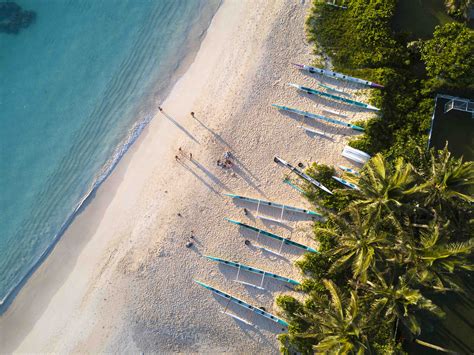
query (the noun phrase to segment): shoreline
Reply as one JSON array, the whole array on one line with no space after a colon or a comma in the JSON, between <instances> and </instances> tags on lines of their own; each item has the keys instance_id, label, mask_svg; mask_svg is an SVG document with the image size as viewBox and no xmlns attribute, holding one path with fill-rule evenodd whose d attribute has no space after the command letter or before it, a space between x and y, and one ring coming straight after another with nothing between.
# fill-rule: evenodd
<instances>
[{"instance_id":1,"label":"shoreline","mask_svg":"<svg viewBox=\"0 0 474 355\"><path fill-rule=\"evenodd\" d=\"M297 279L301 277L290 262L300 256L285 249L286 259L270 257L246 246L239 230L224 221L224 217L243 220L242 207L221 196L223 192L262 197L300 207L308 204L299 194L279 181L287 173L273 163L273 156L278 155L292 163L300 159L334 164L346 161L340 155L341 148L352 133L343 129L314 122L313 127L326 129L337 137L333 143L315 139L302 132L293 117L275 111L269 104L289 102L310 110L316 102L284 87L296 76L300 84L311 83L312 78L289 68L288 61L310 62L311 49L303 40L304 17L309 4L280 0L266 3L225 1L217 11L192 64L174 86L163 105L164 114L158 113L97 193L90 205L77 217L51 254L20 292L11 306L0 319L0 340L6 352L84 352L88 351L133 352L215 352L219 351L273 353L279 350L275 335L282 330L276 329L261 319L251 319L258 327L249 328L221 314L222 302L191 281L197 279L275 313L273 301L275 295L289 290L281 285L268 284L265 294L228 281L235 277L232 271L207 262L201 255L215 255ZM266 229L302 242L311 243L303 233L309 226L303 222L291 221L290 226L262 225ZM231 151L236 161L233 174L215 166L225 151ZM174 159L179 147L194 156L191 160L181 156L179 162ZM192 249L184 247L191 232L196 235ZM189 117L191 111L196 112L196 118ZM263 224L255 218L251 224Z\"/></svg>"},{"instance_id":2,"label":"shoreline","mask_svg":"<svg viewBox=\"0 0 474 355\"><path fill-rule=\"evenodd\" d=\"M179 60L173 73L169 76L168 83L164 86L162 79L151 86L160 87L151 89L151 93L144 97L142 105L137 105L136 116L142 117L128 130L128 135L115 149L112 155L102 167L97 171L88 191L79 201L70 214L66 216L65 220L51 242L47 247L39 256L19 282L7 292L4 298L0 300L0 316L5 313L14 300L17 295L36 271L51 253L69 227L74 221L94 199L96 192L113 172L116 167L139 138L154 117L156 109L156 102L158 97L166 98L169 94L176 83L184 74L192 63L198 52L200 45L206 34L212 20L212 16L209 21L200 22L196 21L188 32L188 36L182 49L185 53L182 58ZM215 15L222 3L222 0L218 0L217 10L213 13ZM194 35L197 29L198 35Z\"/></svg>"}]
</instances>

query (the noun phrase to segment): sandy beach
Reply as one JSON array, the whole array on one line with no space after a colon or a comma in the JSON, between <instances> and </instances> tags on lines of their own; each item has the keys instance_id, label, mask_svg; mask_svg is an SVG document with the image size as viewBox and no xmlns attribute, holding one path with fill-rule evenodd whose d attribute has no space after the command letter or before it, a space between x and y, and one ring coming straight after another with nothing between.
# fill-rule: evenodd
<instances>
[{"instance_id":1,"label":"sandy beach","mask_svg":"<svg viewBox=\"0 0 474 355\"><path fill-rule=\"evenodd\" d=\"M225 0L217 12L194 60L163 103L157 103L156 116L83 212L75 220L50 255L22 289L8 310L0 318L0 352L193 352L278 353L277 334L282 333L282 327L237 308L230 310L254 323L254 328L219 312L226 308L226 302L193 282L198 279L278 315L273 302L277 293L290 292L282 283L266 280L264 291L233 282L237 270L212 263L202 256L211 255L237 261L299 280L301 276L292 263L302 253L288 247L282 249L282 258L255 248L254 236L225 221L225 217L245 222L312 246L318 246L309 237L310 221L285 213L285 223L273 223L257 218L255 206L236 203L222 194L233 193L303 207L311 207L299 193L281 181L288 172L273 162L275 154L293 164L315 162L354 166L340 155L349 137L358 133L347 128L321 122L303 123L332 135L333 140L311 135L300 128L301 117L281 113L271 107L272 102L315 112L320 111L323 103L333 109L344 109L349 119L358 120L370 114L347 106L338 105L299 93L286 84L292 82L314 87L314 77L292 67L291 62L308 63L312 61L311 47L304 38L304 19L310 2L287 0L257 1ZM215 164L228 151L232 153L234 165L232 169L224 169ZM191 235L195 236L191 248L185 247ZM280 211L260 210L261 214L271 215ZM267 244L268 248L279 250L279 245ZM243 212L244 206L251 212L247 217ZM245 238L252 241L250 247L244 244ZM333 81L325 81L333 86L342 85Z\"/></svg>"}]
</instances>

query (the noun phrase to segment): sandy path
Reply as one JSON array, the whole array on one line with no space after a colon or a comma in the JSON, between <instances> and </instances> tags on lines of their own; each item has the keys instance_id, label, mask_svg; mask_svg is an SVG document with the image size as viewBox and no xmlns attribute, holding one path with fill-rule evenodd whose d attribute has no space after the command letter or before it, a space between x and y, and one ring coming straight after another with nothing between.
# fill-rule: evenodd
<instances>
[{"instance_id":1,"label":"sandy path","mask_svg":"<svg viewBox=\"0 0 474 355\"><path fill-rule=\"evenodd\" d=\"M346 128L318 123L307 124L335 135L333 141L310 136L300 129L294 116L280 113L270 107L270 103L281 103L316 112L315 104L324 102L300 94L286 86L287 81L314 86L314 79L290 67L289 61L309 63L311 49L303 40L304 17L309 4L291 0L253 1L228 0L224 2L215 17L193 64L178 82L147 130L98 192L96 197L72 225L51 255L22 290L13 304L0 320L0 343L2 351L95 352L99 351L234 352L273 353L279 351L276 336L282 328L241 310L232 308L238 315L250 319L258 327L250 327L219 312L225 308L225 302L194 283L193 279L201 280L273 312L273 295L289 290L279 283L266 280L264 292L231 281L236 271L210 262L201 255L213 255L240 262L297 279L301 277L291 263L301 254L290 248L283 248L283 259L245 245L244 238L254 240L254 236L225 221L224 216L240 220L314 246L305 233L311 225L293 215L286 215L290 220L284 224L272 224L256 218L254 206L236 204L221 193L230 192L300 206L309 206L298 193L282 182L285 172L272 161L275 154L293 163L316 160L326 163L343 163L350 166L340 155L348 135L355 133ZM217 167L216 162L226 151L232 151L236 164L233 173ZM192 231L196 237L192 249L184 247ZM174 158L180 146L185 151L178 162ZM243 216L242 207L250 208L250 216ZM267 244L269 248L278 249L278 245ZM187 159L190 151L194 159ZM268 215L275 211L263 210Z\"/></svg>"}]
</instances>

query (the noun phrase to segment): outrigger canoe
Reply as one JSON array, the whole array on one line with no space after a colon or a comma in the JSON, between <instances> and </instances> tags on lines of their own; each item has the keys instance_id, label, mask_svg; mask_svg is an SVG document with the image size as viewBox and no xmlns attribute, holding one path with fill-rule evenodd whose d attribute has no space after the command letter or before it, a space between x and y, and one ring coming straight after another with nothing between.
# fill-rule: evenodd
<instances>
[{"instance_id":1,"label":"outrigger canoe","mask_svg":"<svg viewBox=\"0 0 474 355\"><path fill-rule=\"evenodd\" d=\"M369 87L383 89L385 86L370 81L350 76L340 73L332 71L319 68L300 64L291 63L300 69L313 73L319 74L323 75L327 77L335 78L364 85Z\"/></svg>"},{"instance_id":2,"label":"outrigger canoe","mask_svg":"<svg viewBox=\"0 0 474 355\"><path fill-rule=\"evenodd\" d=\"M314 211L309 210L295 207L287 205L280 204L269 201L262 200L233 194L223 194L226 196L236 199L252 203L255 203L259 205L263 205L277 208L281 208L283 212L283 210L301 213L306 214L313 216L322 217L322 215L321 214Z\"/></svg>"},{"instance_id":3,"label":"outrigger canoe","mask_svg":"<svg viewBox=\"0 0 474 355\"><path fill-rule=\"evenodd\" d=\"M282 165L286 167L299 176L312 184L322 190L332 195L332 191L316 180L304 173L300 170L290 164L282 159L278 157L274 157L274 161L278 164Z\"/></svg>"},{"instance_id":4,"label":"outrigger canoe","mask_svg":"<svg viewBox=\"0 0 474 355\"><path fill-rule=\"evenodd\" d=\"M288 278L253 267L242 264L242 263L230 261L220 258L212 256L204 256L210 260L239 269L239 273L242 270L261 275L262 277L260 286L244 282L238 279L239 274L238 274L236 279L234 281L255 287L261 289L263 289L262 285L265 277L269 277L276 280L288 283L294 285L301 285L298 281Z\"/></svg>"},{"instance_id":5,"label":"outrigger canoe","mask_svg":"<svg viewBox=\"0 0 474 355\"><path fill-rule=\"evenodd\" d=\"M357 101L336 95L321 91L310 88L303 86L297 84L289 83L289 85L294 87L309 94L318 96L346 103L347 104L360 107L369 110L380 111L380 109L372 105Z\"/></svg>"},{"instance_id":6,"label":"outrigger canoe","mask_svg":"<svg viewBox=\"0 0 474 355\"><path fill-rule=\"evenodd\" d=\"M197 280L194 280L197 284L226 299L230 302L232 302L257 314L261 316L271 320L276 323L277 323L286 327L289 326L287 322L268 312L264 310L257 307L253 306L246 302L241 300L240 299L202 282ZM252 325L251 323L233 314L224 311L224 313L247 324Z\"/></svg>"},{"instance_id":7,"label":"outrigger canoe","mask_svg":"<svg viewBox=\"0 0 474 355\"><path fill-rule=\"evenodd\" d=\"M236 225L237 225L253 231L257 233L258 235L262 235L266 237L280 241L284 244L299 248L310 252L317 253L319 252L315 249L300 243L291 240L261 229L246 224L241 222L226 218L224 219Z\"/></svg>"},{"instance_id":8,"label":"outrigger canoe","mask_svg":"<svg viewBox=\"0 0 474 355\"><path fill-rule=\"evenodd\" d=\"M356 125L335 119L331 118L321 115L312 113L281 105L273 104L272 105L272 106L278 109L297 114L307 118L311 118L317 120L321 120L335 124L341 125L359 131L364 131L364 128L361 127Z\"/></svg>"}]
</instances>

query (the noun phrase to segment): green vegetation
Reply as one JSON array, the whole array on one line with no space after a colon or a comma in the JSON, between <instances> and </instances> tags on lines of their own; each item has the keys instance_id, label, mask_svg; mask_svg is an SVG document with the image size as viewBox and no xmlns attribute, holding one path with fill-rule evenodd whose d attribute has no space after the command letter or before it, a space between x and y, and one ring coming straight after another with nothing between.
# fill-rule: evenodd
<instances>
[{"instance_id":1,"label":"green vegetation","mask_svg":"<svg viewBox=\"0 0 474 355\"><path fill-rule=\"evenodd\" d=\"M450 23L442 27L438 27L434 32L434 38L428 41L422 46L421 53L421 57L425 64L428 77L442 81L447 85L456 87L457 86L463 87L474 86L474 31L459 23Z\"/></svg>"},{"instance_id":2,"label":"green vegetation","mask_svg":"<svg viewBox=\"0 0 474 355\"><path fill-rule=\"evenodd\" d=\"M358 177L347 175L346 179L358 184L360 190L337 190L336 194L347 197L345 208L327 212L327 221L315 224L315 235L320 244L320 254L307 254L297 264L307 278L299 289L307 295L303 302L288 296L282 296L276 300L290 322L289 332L280 338L284 351L351 353L393 353L401 351L402 340L414 340L425 346L435 346L423 340L422 323L443 316L443 311L431 300L435 293L461 291L461 274L474 270L471 258L474 248L473 229L473 212L470 205L474 199L468 192L474 185L474 163L453 158L447 149L436 153L432 150L421 155L422 163L418 169L403 159L389 160L379 153L367 163ZM321 176L329 167L318 165L308 172L314 177ZM307 186L308 196L313 196L315 188ZM321 180L326 185L331 180Z\"/></svg>"},{"instance_id":3,"label":"green vegetation","mask_svg":"<svg viewBox=\"0 0 474 355\"><path fill-rule=\"evenodd\" d=\"M444 0L447 11L449 15L459 20L467 20L470 6L472 6L472 0Z\"/></svg>"},{"instance_id":4,"label":"green vegetation","mask_svg":"<svg viewBox=\"0 0 474 355\"><path fill-rule=\"evenodd\" d=\"M306 24L309 39L315 43L315 53L329 55L335 70L369 79L385 85L384 91L372 90L371 102L382 109L382 114L367 122L365 134L349 143L374 156L363 168L360 176L345 174L345 179L358 185L360 190L341 189L341 185L330 177L335 174L334 168L315 163L306 169L307 173L335 192L329 195L307 183L303 184L306 197L326 212L326 220L314 223L314 237L319 243L318 254L307 253L296 263L306 278L298 289L307 296L302 300L287 295L278 297L277 302L290 324L288 333L280 336L283 352L322 353L375 353L380 354L403 353L402 347L411 341L437 351L443 348L427 342L426 323L432 326L444 313L439 307L440 295L464 291L462 277L474 269L472 258L474 243L473 213L474 163L452 157L448 149L426 152L427 141L435 93L442 89L450 93L469 92L473 77L473 32L463 24L449 23L436 28L431 40L408 42L408 35L394 33L391 27L397 4L397 0L344 0L349 9L343 11L315 0Z\"/></svg>"}]
</instances>

